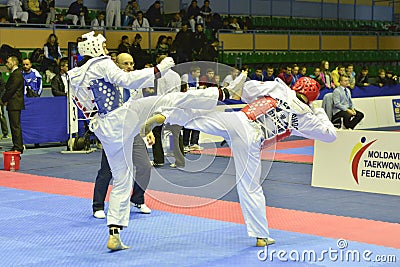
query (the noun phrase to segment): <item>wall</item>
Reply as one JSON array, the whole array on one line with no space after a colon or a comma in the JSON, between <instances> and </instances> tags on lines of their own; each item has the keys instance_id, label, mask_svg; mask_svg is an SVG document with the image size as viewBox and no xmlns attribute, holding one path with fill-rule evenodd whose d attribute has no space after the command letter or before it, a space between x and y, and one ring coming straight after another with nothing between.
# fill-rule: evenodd
<instances>
[{"instance_id":1,"label":"wall","mask_svg":"<svg viewBox=\"0 0 400 267\"><path fill-rule=\"evenodd\" d=\"M253 50L253 45L257 51L288 50L290 40L290 50L319 50L320 44L320 40L319 35L306 35L292 34L289 39L287 34L257 34L253 39L253 34L247 33L224 33L219 36L220 41L224 43L224 50ZM42 47L46 41L50 33L54 33L52 29L34 29L13 27L7 28L0 28L0 43L10 45L17 48L28 49ZM378 46L383 50L400 50L400 38L397 36L381 36L378 41L376 36L358 36L352 35L351 44L354 50L376 50ZM350 37L345 35L323 35L321 39L321 46L322 50L349 50L350 46ZM66 49L69 42L75 42L77 38L89 30L67 29L56 29L55 33L57 34L61 48ZM175 37L176 33L171 31L165 32L153 31L155 32L140 32L143 39L141 44L143 49L153 48L154 50L159 35L165 35ZM131 43L137 32L129 31L106 31L107 45L110 49L116 49L120 43L120 39L124 34L129 36Z\"/></svg>"},{"instance_id":2,"label":"wall","mask_svg":"<svg viewBox=\"0 0 400 267\"><path fill-rule=\"evenodd\" d=\"M214 12L225 14L248 14L260 16L292 16L296 17L327 18L355 19L360 20L382 20L391 21L393 14L392 6L382 6L376 5L372 8L370 0L357 0L356 10L354 10L354 1L342 1L338 9L337 0L330 1L324 0L322 11L321 8L321 0L307 1L281 0L212 0L210 6ZM105 3L101 0L83 0L84 5L91 9L105 9ZM156 0L137 0L142 10L147 10L150 5ZM59 0L55 2L57 7L68 7L74 0ZM190 4L191 0L181 0L182 6L186 7ZM121 5L123 9L129 0L121 0ZM201 8L203 4L203 0L198 0L198 4ZM6 4L8 0L0 0L0 4ZM161 0L162 3L168 0Z\"/></svg>"}]
</instances>

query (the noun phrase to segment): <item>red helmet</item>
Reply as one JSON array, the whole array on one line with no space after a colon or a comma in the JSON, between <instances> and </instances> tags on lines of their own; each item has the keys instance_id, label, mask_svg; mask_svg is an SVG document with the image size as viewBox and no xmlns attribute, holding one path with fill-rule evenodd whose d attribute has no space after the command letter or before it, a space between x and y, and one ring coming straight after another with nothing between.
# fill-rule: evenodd
<instances>
[{"instance_id":1,"label":"red helmet","mask_svg":"<svg viewBox=\"0 0 400 267\"><path fill-rule=\"evenodd\" d=\"M305 95L307 98L309 103L317 99L319 95L320 89L320 84L316 81L313 79L309 77L302 77L293 85L292 89L301 94Z\"/></svg>"}]
</instances>

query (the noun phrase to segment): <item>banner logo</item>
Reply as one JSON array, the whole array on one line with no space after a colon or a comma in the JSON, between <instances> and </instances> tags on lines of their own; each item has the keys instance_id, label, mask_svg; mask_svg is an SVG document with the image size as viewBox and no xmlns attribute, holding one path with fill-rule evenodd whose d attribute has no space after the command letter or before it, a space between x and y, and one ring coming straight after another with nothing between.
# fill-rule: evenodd
<instances>
[{"instance_id":1,"label":"banner logo","mask_svg":"<svg viewBox=\"0 0 400 267\"><path fill-rule=\"evenodd\" d=\"M365 151L377 140L372 141L364 145L363 145L366 141L366 137L362 137L359 143L356 144L353 148L350 157L352 175L357 184L359 184L358 169L360 160Z\"/></svg>"},{"instance_id":2,"label":"banner logo","mask_svg":"<svg viewBox=\"0 0 400 267\"><path fill-rule=\"evenodd\" d=\"M400 122L400 99L392 99L393 106L394 118L396 123Z\"/></svg>"}]
</instances>

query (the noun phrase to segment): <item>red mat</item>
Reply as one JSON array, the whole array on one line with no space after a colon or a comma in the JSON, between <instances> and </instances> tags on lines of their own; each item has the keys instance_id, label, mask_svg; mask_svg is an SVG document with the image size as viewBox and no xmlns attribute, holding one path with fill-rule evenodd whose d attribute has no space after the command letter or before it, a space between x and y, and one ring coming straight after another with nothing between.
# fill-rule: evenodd
<instances>
[{"instance_id":1,"label":"red mat","mask_svg":"<svg viewBox=\"0 0 400 267\"><path fill-rule=\"evenodd\" d=\"M313 156L309 155L289 154L274 152L277 150L282 150L286 149L299 148L309 146L314 146L314 140L306 140L289 141L283 142L278 142L275 146L268 149L263 150L262 155L262 160L268 160L288 162L303 163L313 163ZM231 151L229 147L225 147L221 148L214 148L206 149L199 151L191 151L191 153L196 154L212 155L226 157L232 157Z\"/></svg>"},{"instance_id":2,"label":"red mat","mask_svg":"<svg viewBox=\"0 0 400 267\"><path fill-rule=\"evenodd\" d=\"M276 229L320 236L337 239L342 238L348 240L396 248L400 249L400 242L395 233L400 233L400 224L339 216L285 209L268 207L267 212L270 227ZM239 203L217 200L211 200L203 198L149 190L146 192L147 202L151 208L158 210L174 213L243 224L243 219L240 208ZM93 192L93 183L18 173L0 171L0 186L25 190L78 197L91 199ZM170 199L175 203L181 203L183 207L201 202L209 202L210 204L198 207L186 208L168 205L155 199L155 198ZM377 234L370 234L374 232Z\"/></svg>"}]
</instances>

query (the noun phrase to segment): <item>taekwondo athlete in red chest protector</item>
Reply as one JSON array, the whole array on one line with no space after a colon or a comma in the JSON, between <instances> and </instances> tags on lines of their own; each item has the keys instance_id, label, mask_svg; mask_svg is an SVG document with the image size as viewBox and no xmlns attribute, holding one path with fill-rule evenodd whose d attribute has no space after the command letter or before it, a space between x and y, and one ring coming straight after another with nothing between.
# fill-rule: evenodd
<instances>
[{"instance_id":1,"label":"taekwondo athlete in red chest protector","mask_svg":"<svg viewBox=\"0 0 400 267\"><path fill-rule=\"evenodd\" d=\"M215 88L194 91L187 93L173 93L160 97L150 97L138 99L130 99L124 103L119 88L135 89L153 87L155 78L159 77L174 65L172 58L166 58L154 68L148 68L130 72L126 72L117 67L107 54L106 39L100 34L94 37L94 31L83 35L83 41L78 43L79 53L84 56L79 66L69 71L70 85L71 94L78 107L82 110L84 114L90 120L90 128L100 140L108 159L113 179L113 188L111 192L107 220L110 235L108 240L107 247L112 250L118 250L130 248L122 243L120 236L120 229L128 226L130 211L129 197L132 186L132 145L134 138L139 132L147 117L160 106L187 108L212 109L216 106L218 99L228 98L228 92Z\"/></svg>"},{"instance_id":2,"label":"taekwondo athlete in red chest protector","mask_svg":"<svg viewBox=\"0 0 400 267\"><path fill-rule=\"evenodd\" d=\"M261 185L262 181L261 174L261 149L271 145L276 142L292 135L315 139L326 142L333 142L336 138L336 131L323 109L310 107L309 104L318 97L320 88L318 82L305 76L297 81L292 90L278 78L274 81L267 82L253 81L244 82L247 76L247 72L243 72L238 78L242 82L243 90L241 100L249 104L238 112L205 111L182 109L165 109L153 117L166 116L165 123L178 124L190 129L194 129L208 134L221 136L225 139L231 148L235 164L237 189L240 203L249 236L256 238L256 246L266 246L276 242L270 236L266 214L266 202ZM152 127L151 122L156 119L151 119L146 126L147 130Z\"/></svg>"}]
</instances>

